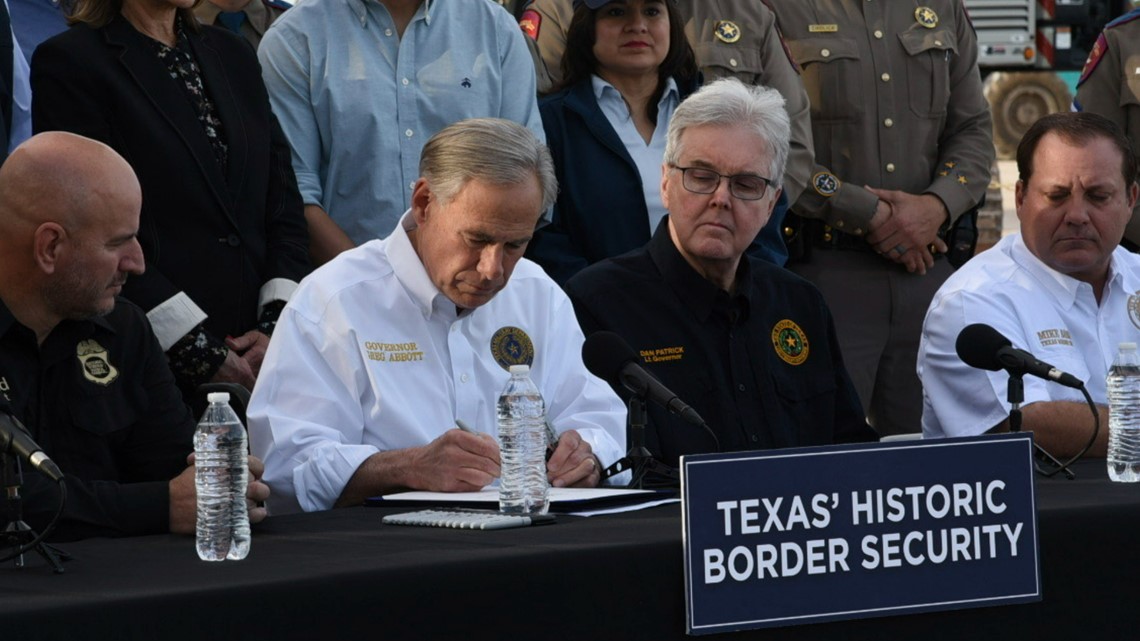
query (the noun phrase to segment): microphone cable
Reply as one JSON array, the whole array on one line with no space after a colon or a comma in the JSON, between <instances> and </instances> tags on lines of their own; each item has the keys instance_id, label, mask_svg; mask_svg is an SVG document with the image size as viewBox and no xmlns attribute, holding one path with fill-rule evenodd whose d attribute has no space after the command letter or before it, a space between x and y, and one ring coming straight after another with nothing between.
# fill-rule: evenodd
<instances>
[{"instance_id":1,"label":"microphone cable","mask_svg":"<svg viewBox=\"0 0 1140 641\"><path fill-rule=\"evenodd\" d=\"M47 537L54 529L60 519L66 503L67 492L65 484L61 478L57 483L59 490L59 500L57 509L52 519L44 530L40 533L31 541L18 547L15 551L8 555L0 558L0 563L6 562L28 553L40 546Z\"/></svg>"},{"instance_id":2,"label":"microphone cable","mask_svg":"<svg viewBox=\"0 0 1140 641\"><path fill-rule=\"evenodd\" d=\"M1096 405L1083 383L1079 388L1084 396L1093 416L1094 425L1092 433L1088 441L1083 448L1068 460L1062 463L1058 461L1050 454L1041 447L1040 450L1046 453L1055 467L1052 471L1046 472L1038 467L1036 471L1047 478L1051 478L1061 471L1065 471L1070 479L1074 478L1069 467L1084 456L1094 444L1099 434L1100 428L1099 411Z\"/></svg>"}]
</instances>

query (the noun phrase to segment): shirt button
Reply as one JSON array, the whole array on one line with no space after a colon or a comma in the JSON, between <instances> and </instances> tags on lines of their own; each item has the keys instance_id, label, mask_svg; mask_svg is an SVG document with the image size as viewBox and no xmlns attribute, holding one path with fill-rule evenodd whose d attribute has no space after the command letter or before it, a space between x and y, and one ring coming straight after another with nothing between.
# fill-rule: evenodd
<instances>
[{"instance_id":1,"label":"shirt button","mask_svg":"<svg viewBox=\"0 0 1140 641\"><path fill-rule=\"evenodd\" d=\"M893 125L893 119L889 118L886 118L883 123L885 127L889 128L894 126Z\"/></svg>"},{"instance_id":2,"label":"shirt button","mask_svg":"<svg viewBox=\"0 0 1140 641\"><path fill-rule=\"evenodd\" d=\"M877 39L882 39L884 35L882 31L880 30L875 30L873 36Z\"/></svg>"},{"instance_id":3,"label":"shirt button","mask_svg":"<svg viewBox=\"0 0 1140 641\"><path fill-rule=\"evenodd\" d=\"M241 244L240 238L235 234L230 234L226 239L227 244L231 246L236 247Z\"/></svg>"},{"instance_id":4,"label":"shirt button","mask_svg":"<svg viewBox=\"0 0 1140 641\"><path fill-rule=\"evenodd\" d=\"M881 80L884 82L889 82L891 78L889 73L883 73L881 76Z\"/></svg>"},{"instance_id":5,"label":"shirt button","mask_svg":"<svg viewBox=\"0 0 1140 641\"><path fill-rule=\"evenodd\" d=\"M893 163L887 163L886 167L885 167L887 172L892 173L895 171L895 164Z\"/></svg>"},{"instance_id":6,"label":"shirt button","mask_svg":"<svg viewBox=\"0 0 1140 641\"><path fill-rule=\"evenodd\" d=\"M466 374L461 374L460 379L461 383L466 383L468 380L468 375Z\"/></svg>"},{"instance_id":7,"label":"shirt button","mask_svg":"<svg viewBox=\"0 0 1140 641\"><path fill-rule=\"evenodd\" d=\"M404 86L408 86L410 82L408 78L403 78L401 81Z\"/></svg>"},{"instance_id":8,"label":"shirt button","mask_svg":"<svg viewBox=\"0 0 1140 641\"><path fill-rule=\"evenodd\" d=\"M405 132L406 137L410 137L409 138L413 136L413 130L411 129L407 129Z\"/></svg>"},{"instance_id":9,"label":"shirt button","mask_svg":"<svg viewBox=\"0 0 1140 641\"><path fill-rule=\"evenodd\" d=\"M835 222L835 227L837 227L841 229L843 228L845 224L843 220L839 220Z\"/></svg>"},{"instance_id":10,"label":"shirt button","mask_svg":"<svg viewBox=\"0 0 1140 641\"><path fill-rule=\"evenodd\" d=\"M752 442L756 442L759 440L757 435L753 435L751 436L751 440Z\"/></svg>"},{"instance_id":11,"label":"shirt button","mask_svg":"<svg viewBox=\"0 0 1140 641\"><path fill-rule=\"evenodd\" d=\"M944 45L943 44L942 41L938 40L935 40L934 43L935 45L940 47Z\"/></svg>"},{"instance_id":12,"label":"shirt button","mask_svg":"<svg viewBox=\"0 0 1140 641\"><path fill-rule=\"evenodd\" d=\"M730 66L735 67L739 64L735 58L730 58L729 62Z\"/></svg>"},{"instance_id":13,"label":"shirt button","mask_svg":"<svg viewBox=\"0 0 1140 641\"><path fill-rule=\"evenodd\" d=\"M738 386L738 390L741 392L745 392L745 388L744 384L739 384Z\"/></svg>"},{"instance_id":14,"label":"shirt button","mask_svg":"<svg viewBox=\"0 0 1140 641\"><path fill-rule=\"evenodd\" d=\"M856 234L854 235L860 236L863 234L863 230L860 228L856 228L851 233Z\"/></svg>"},{"instance_id":15,"label":"shirt button","mask_svg":"<svg viewBox=\"0 0 1140 641\"><path fill-rule=\"evenodd\" d=\"M821 56L827 58L825 57L830 57L831 53L830 50L825 48L821 50Z\"/></svg>"},{"instance_id":16,"label":"shirt button","mask_svg":"<svg viewBox=\"0 0 1140 641\"><path fill-rule=\"evenodd\" d=\"M392 29L388 28L390 29L385 29L384 34L385 36L389 36L389 37L393 35L393 33Z\"/></svg>"}]
</instances>

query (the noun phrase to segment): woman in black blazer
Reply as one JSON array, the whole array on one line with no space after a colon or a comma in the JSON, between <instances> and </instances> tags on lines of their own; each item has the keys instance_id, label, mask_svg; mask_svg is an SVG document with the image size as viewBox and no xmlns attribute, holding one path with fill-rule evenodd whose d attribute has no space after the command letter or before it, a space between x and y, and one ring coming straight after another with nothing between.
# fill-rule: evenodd
<instances>
[{"instance_id":1,"label":"woman in black blazer","mask_svg":"<svg viewBox=\"0 0 1140 641\"><path fill-rule=\"evenodd\" d=\"M289 146L271 110L253 49L234 34L199 24L192 15L192 0L79 0L70 29L40 44L32 60L33 130L67 130L102 141L117 150L134 168L143 189L139 236L147 263L145 274L129 280L122 294L146 310L187 400L200 383L226 381L252 387L277 314L309 266L303 208L290 163Z\"/></svg>"}]
</instances>

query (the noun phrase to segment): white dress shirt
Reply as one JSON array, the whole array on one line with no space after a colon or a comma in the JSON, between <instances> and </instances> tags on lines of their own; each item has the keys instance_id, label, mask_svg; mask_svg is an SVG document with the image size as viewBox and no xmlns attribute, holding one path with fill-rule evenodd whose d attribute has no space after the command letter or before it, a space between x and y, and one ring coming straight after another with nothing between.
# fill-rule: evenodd
<instances>
[{"instance_id":1,"label":"white dress shirt","mask_svg":"<svg viewBox=\"0 0 1140 641\"><path fill-rule=\"evenodd\" d=\"M280 316L248 410L252 452L265 461L265 480L273 491L269 506L273 513L330 509L358 467L374 453L425 445L463 420L477 431L497 435L496 402L510 375L495 356L526 363L525 340L508 341L528 336L532 349L531 377L545 398L548 417L558 433L575 428L606 467L625 453L625 408L609 386L586 371L581 359L583 337L570 302L558 286L535 264L520 259L507 286L485 305L462 313L431 282L406 233L415 223L406 213L391 236L344 253L303 281Z\"/></svg>"},{"instance_id":2,"label":"white dress shirt","mask_svg":"<svg viewBox=\"0 0 1140 641\"><path fill-rule=\"evenodd\" d=\"M1012 345L1082 380L1095 403L1106 403L1106 376L1121 342L1140 342L1140 257L1118 247L1112 255L1107 281L1099 305L1090 285L1051 269L1030 252L1019 233L1003 238L997 245L973 258L948 279L935 296L924 322L916 369L924 387L923 436L928 437L979 435L1007 419L1010 408L1007 398L1008 373L975 369L959 360L955 347L958 333L969 324L987 323L1010 340ZM1024 377L1024 406L1039 401L1086 402L1080 391L1028 375Z\"/></svg>"}]
</instances>

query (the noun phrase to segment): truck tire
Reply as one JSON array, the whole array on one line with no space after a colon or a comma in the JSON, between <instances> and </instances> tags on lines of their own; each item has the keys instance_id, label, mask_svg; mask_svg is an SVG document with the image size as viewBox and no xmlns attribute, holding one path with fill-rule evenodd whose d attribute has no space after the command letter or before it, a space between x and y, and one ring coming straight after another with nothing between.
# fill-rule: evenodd
<instances>
[{"instance_id":1,"label":"truck tire","mask_svg":"<svg viewBox=\"0 0 1140 641\"><path fill-rule=\"evenodd\" d=\"M1052 71L1016 71L1012 72L996 72L989 75L984 81L984 94L991 108L995 149L999 159L1010 159L1014 158L1019 141L1028 128L1041 117L1047 114L1070 110L1072 97L1065 82Z\"/></svg>"}]
</instances>

